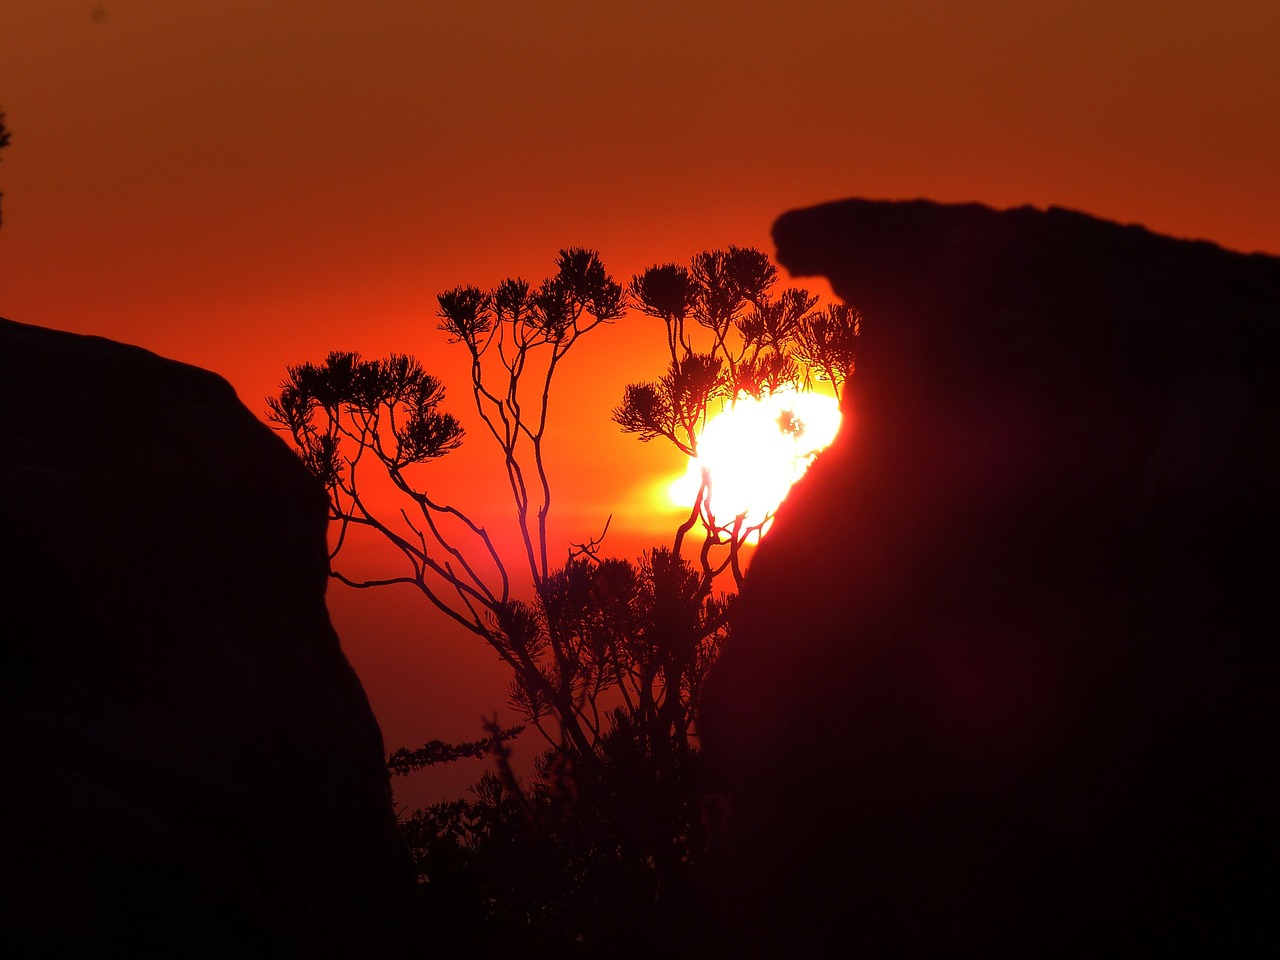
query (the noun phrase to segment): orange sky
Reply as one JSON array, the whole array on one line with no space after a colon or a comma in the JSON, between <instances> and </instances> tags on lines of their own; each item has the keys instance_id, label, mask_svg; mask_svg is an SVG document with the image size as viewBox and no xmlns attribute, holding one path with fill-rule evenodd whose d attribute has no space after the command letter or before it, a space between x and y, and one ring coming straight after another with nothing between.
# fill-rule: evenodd
<instances>
[{"instance_id":1,"label":"orange sky","mask_svg":"<svg viewBox=\"0 0 1280 960\"><path fill-rule=\"evenodd\" d=\"M463 282L488 286L512 273L539 280L562 245L595 246L621 280L647 265L729 243L768 247L769 224L784 209L851 195L1064 206L1241 249L1280 253L1280 66L1280 5L1246 0L1014 0L854 2L481 0L459 3L328 0L213 0L200 4L155 0L5 0L0 6L0 103L14 138L1 163L0 316L124 340L223 373L255 412L288 365L338 349L414 352L453 384L452 409L465 413L461 359L434 330L435 293ZM335 620L393 746L429 737L475 737L479 713L502 706L504 682L493 658L462 640L424 641L434 627L413 601L332 591ZM680 465L670 453L619 434L607 417L625 382L657 374L664 350L657 322L638 318L601 333L566 374L558 404L558 502L565 533L581 539ZM461 500L489 464L476 433L459 484ZM645 540L621 521L613 547L629 555Z\"/></svg>"}]
</instances>

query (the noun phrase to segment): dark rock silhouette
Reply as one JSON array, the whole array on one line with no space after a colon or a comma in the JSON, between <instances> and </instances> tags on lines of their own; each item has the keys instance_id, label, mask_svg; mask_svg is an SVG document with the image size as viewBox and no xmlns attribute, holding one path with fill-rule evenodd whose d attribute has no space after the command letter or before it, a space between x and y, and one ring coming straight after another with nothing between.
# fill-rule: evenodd
<instances>
[{"instance_id":1,"label":"dark rock silhouette","mask_svg":"<svg viewBox=\"0 0 1280 960\"><path fill-rule=\"evenodd\" d=\"M850 200L786 214L774 226L780 262L796 275L822 275L865 315L857 371L848 391L843 433L795 490L755 558L735 616L735 633L708 686L702 728L734 815L722 877L727 955L828 956L836 943L851 955L1023 956L1205 951L1274 942L1268 878L1275 864L1280 481L1280 260L1157 235L1068 211Z\"/></svg>"},{"instance_id":2,"label":"dark rock silhouette","mask_svg":"<svg viewBox=\"0 0 1280 960\"><path fill-rule=\"evenodd\" d=\"M4 666L0 674L0 763L2 767L0 937L10 955L53 955L91 947L95 955L392 957L406 955L413 880L394 824L380 731L328 620L325 497L291 452L239 403L228 383L213 375L122 344L0 321L0 406L6 412L0 488L0 582Z\"/></svg>"}]
</instances>

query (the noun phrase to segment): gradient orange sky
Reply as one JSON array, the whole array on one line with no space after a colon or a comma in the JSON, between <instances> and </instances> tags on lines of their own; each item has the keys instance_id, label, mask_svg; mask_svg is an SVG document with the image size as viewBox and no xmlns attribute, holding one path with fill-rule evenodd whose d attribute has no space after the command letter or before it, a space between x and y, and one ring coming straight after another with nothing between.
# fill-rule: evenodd
<instances>
[{"instance_id":1,"label":"gradient orange sky","mask_svg":"<svg viewBox=\"0 0 1280 960\"><path fill-rule=\"evenodd\" d=\"M850 195L1063 206L1239 249L1280 253L1280 5L1246 0L879 2L480 0L453 3L332 0L103 0L6 0L0 7L0 103L14 138L1 163L0 316L123 340L221 373L257 413L289 363L322 358L331 349L412 352L453 385L450 408L467 417L463 358L435 330L435 293L464 282L490 286L509 274L541 279L560 246L594 246L621 280L648 265L731 243L769 248L770 222L786 209ZM566 372L554 413L558 520L563 536L585 538L614 510L613 549L631 556L656 532L643 523L647 492L680 469L678 456L620 434L607 417L625 383L658 374L664 348L658 322L639 317L598 334ZM467 639L441 636L414 596L355 595L334 585L330 598L336 625L381 719L388 746L479 735L478 715L503 706L505 679L493 657ZM460 504L499 516L501 487L475 431L444 484L455 484Z\"/></svg>"}]
</instances>

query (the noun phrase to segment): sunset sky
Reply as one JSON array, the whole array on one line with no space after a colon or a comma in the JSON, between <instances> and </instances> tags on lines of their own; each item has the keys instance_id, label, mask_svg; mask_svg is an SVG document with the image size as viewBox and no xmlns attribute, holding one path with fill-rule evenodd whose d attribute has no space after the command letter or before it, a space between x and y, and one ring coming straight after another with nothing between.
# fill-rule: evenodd
<instances>
[{"instance_id":1,"label":"sunset sky","mask_svg":"<svg viewBox=\"0 0 1280 960\"><path fill-rule=\"evenodd\" d=\"M649 265L731 243L768 249L771 221L786 209L851 196L1064 206L1238 249L1280 253L1280 4L1243 0L856 1L476 0L469 2L314 0L105 0L5 0L0 6L0 104L14 139L0 160L0 317L122 340L222 373L257 413L289 365L339 349L412 352L453 386L449 406L467 422L464 358L435 329L436 293L465 282L489 287L509 274L541 279L561 246L593 246L620 280ZM622 435L608 419L625 383L659 374L665 345L659 323L639 316L595 334L566 372L552 414L559 533L580 541L615 513L612 548L631 556L670 526L647 520L657 488L682 468L676 454ZM335 586L330 595L335 622L381 720L388 746L479 735L479 715L503 707L505 678L491 654L438 628L415 596L357 596ZM441 481L460 504L497 523L503 515L495 463L477 432Z\"/></svg>"}]
</instances>

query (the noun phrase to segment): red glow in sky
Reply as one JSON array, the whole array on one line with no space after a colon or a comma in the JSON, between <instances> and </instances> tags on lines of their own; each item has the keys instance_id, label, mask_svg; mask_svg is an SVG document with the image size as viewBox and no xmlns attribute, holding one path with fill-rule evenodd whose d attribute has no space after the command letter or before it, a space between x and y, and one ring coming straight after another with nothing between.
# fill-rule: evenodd
<instances>
[{"instance_id":1,"label":"red glow in sky","mask_svg":"<svg viewBox=\"0 0 1280 960\"><path fill-rule=\"evenodd\" d=\"M435 293L465 282L489 287L509 274L541 279L561 246L592 246L621 280L647 266L730 243L768 248L771 220L786 209L851 195L1065 206L1181 236L1207 237L1234 248L1280 253L1280 184L1274 153L1280 138L1280 5L1234 0L860 3L661 0L375 4L328 0L188 4L157 0L7 0L0 8L0 103L14 138L1 163L0 316L123 340L220 372L258 413L288 364L321 358L332 349L414 353L453 386L451 408L466 420L464 358L435 331ZM639 316L596 334L570 366L555 405L556 517L565 538L586 539L614 512L613 548L628 556L671 528L646 529L645 514L681 463L677 455L622 435L608 418L624 383L657 375L665 351L657 322ZM389 745L478 735L478 715L503 705L505 680L493 658L468 639L439 636L415 597L357 596L333 589L334 621L377 709ZM441 482L502 509L500 482L478 433Z\"/></svg>"}]
</instances>

